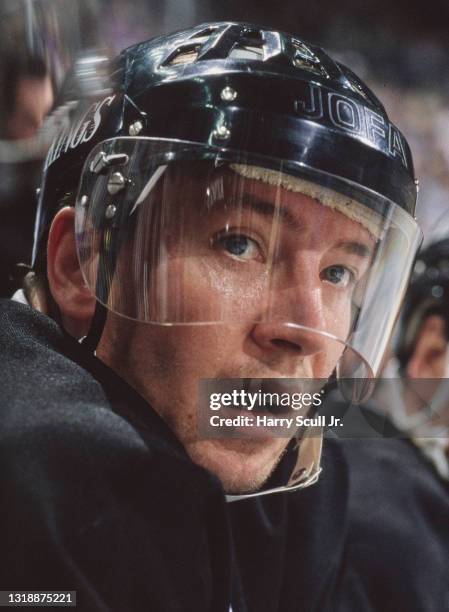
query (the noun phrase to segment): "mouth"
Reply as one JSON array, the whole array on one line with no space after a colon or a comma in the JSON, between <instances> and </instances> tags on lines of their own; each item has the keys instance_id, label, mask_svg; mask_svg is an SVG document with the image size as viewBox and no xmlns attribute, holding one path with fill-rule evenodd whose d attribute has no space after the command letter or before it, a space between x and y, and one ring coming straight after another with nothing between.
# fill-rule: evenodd
<instances>
[{"instance_id":1,"label":"mouth","mask_svg":"<svg viewBox=\"0 0 449 612\"><path fill-rule=\"evenodd\" d=\"M203 405L205 409L201 423L203 425L202 432L208 438L253 438L258 440L276 437L290 438L296 435L301 426L300 417L308 417L315 413L317 392L323 388L322 381L311 379L290 379L284 378L264 379L249 378L245 379L217 379L207 381L207 399ZM212 396L214 404L209 403Z\"/></svg>"}]
</instances>

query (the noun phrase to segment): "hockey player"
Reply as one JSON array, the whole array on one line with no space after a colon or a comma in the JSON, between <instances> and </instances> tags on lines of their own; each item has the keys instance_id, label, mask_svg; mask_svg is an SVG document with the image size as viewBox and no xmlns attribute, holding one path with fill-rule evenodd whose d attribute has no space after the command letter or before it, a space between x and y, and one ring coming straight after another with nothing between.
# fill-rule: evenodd
<instances>
[{"instance_id":1,"label":"hockey player","mask_svg":"<svg viewBox=\"0 0 449 612\"><path fill-rule=\"evenodd\" d=\"M364 397L367 382L376 374L409 277L420 234L414 219L416 188L411 157L406 141L375 96L350 70L297 37L247 24L215 23L143 43L125 50L111 66L112 88L56 140L47 158L37 221L33 279L24 300L50 314L51 318L12 302L2 304L5 385L2 410L2 499L7 499L1 523L4 561L4 589L68 588L77 591L80 609L155 610L334 610L339 602L345 545L346 467L337 445L326 444L320 468L321 437L299 429L283 437L272 437L267 430L256 436L207 438L199 432L198 387L202 379L254 379L324 381L336 377L356 397ZM359 609L367 594L355 594L354 610ZM273 494L261 505L258 497Z\"/></svg>"}]
</instances>

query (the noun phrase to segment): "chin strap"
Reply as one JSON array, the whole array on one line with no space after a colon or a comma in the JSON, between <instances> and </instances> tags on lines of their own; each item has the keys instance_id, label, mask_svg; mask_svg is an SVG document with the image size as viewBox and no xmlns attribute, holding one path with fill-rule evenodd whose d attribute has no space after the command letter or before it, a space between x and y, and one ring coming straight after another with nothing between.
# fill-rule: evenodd
<instances>
[{"instance_id":1,"label":"chin strap","mask_svg":"<svg viewBox=\"0 0 449 612\"><path fill-rule=\"evenodd\" d=\"M90 352L95 353L103 332L105 326L107 314L107 308L97 300L94 314L87 335L80 339L80 343L90 351Z\"/></svg>"}]
</instances>

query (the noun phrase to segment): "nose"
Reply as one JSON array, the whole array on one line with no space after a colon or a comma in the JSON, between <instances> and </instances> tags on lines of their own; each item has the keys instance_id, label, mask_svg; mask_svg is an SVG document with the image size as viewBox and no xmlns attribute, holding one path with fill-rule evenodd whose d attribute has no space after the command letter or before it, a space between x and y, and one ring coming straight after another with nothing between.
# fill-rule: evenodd
<instances>
[{"instance_id":1,"label":"nose","mask_svg":"<svg viewBox=\"0 0 449 612\"><path fill-rule=\"evenodd\" d=\"M255 324L251 334L254 341L264 352L289 354L293 357L304 357L313 355L321 352L325 352L325 347L329 340L326 336L321 334L313 329L303 327L299 324L290 323L279 321L274 321L270 322L262 322Z\"/></svg>"},{"instance_id":2,"label":"nose","mask_svg":"<svg viewBox=\"0 0 449 612\"><path fill-rule=\"evenodd\" d=\"M256 323L252 332L253 340L265 351L282 352L301 357L314 354L325 350L327 340L326 336L317 332L326 331L322 284L315 265L309 260L297 269L295 275L290 274L284 283L279 282L273 283L269 298L269 304L264 310L260 322Z\"/></svg>"}]
</instances>

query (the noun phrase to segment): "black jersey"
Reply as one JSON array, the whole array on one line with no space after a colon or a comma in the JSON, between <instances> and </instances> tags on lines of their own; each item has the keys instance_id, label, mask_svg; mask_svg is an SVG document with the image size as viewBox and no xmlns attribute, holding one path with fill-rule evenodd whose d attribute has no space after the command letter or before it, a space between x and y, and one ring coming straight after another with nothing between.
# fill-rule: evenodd
<instances>
[{"instance_id":1,"label":"black jersey","mask_svg":"<svg viewBox=\"0 0 449 612\"><path fill-rule=\"evenodd\" d=\"M381 532L381 524L368 525L355 515L350 483L353 479L338 440L325 440L322 475L318 483L304 490L227 503L221 484L211 473L194 464L164 421L129 385L66 334L50 319L24 305L0 300L0 341L2 382L0 400L0 590L75 590L78 610L111 610L123 612L228 612L231 605L233 612L358 612L368 610L385 612L392 588L401 602L401 592L407 585L393 581L385 592L368 578L382 561L385 569L380 579L387 580L386 547L379 547L379 555L361 559L357 548ZM417 604L402 609L428 612L438 609ZM395 528L387 520L385 538L395 537Z\"/></svg>"},{"instance_id":2,"label":"black jersey","mask_svg":"<svg viewBox=\"0 0 449 612\"><path fill-rule=\"evenodd\" d=\"M342 596L345 603L342 610L351 609L351 597L362 596L367 602L363 610L370 611L395 612L400 609L409 612L449 612L449 483L440 478L433 466L411 440L404 438L378 437L361 439L343 439L342 443L350 468L348 554L348 564ZM394 426L389 424L390 436Z\"/></svg>"},{"instance_id":3,"label":"black jersey","mask_svg":"<svg viewBox=\"0 0 449 612\"><path fill-rule=\"evenodd\" d=\"M179 442L158 414L124 381L60 329L55 322L24 305L9 301L0 301L0 339L2 366L0 425L0 590L76 590L79 610L228 612L231 603L234 612L321 610L321 605L333 595L345 538L346 471L339 449L330 446L324 454L324 478L308 490L228 504L218 479L192 462Z\"/></svg>"}]
</instances>

